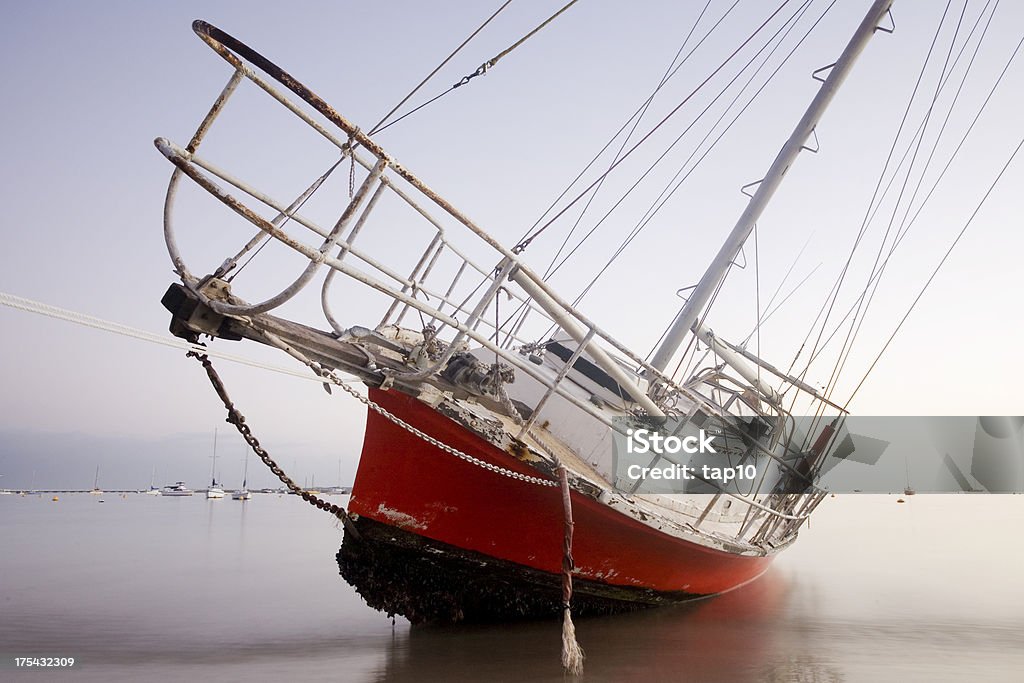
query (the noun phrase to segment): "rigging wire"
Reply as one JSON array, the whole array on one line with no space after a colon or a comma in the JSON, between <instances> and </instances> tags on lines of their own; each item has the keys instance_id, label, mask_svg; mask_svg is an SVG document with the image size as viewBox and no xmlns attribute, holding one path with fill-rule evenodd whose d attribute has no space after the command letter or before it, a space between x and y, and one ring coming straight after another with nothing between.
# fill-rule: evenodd
<instances>
[{"instance_id":1,"label":"rigging wire","mask_svg":"<svg viewBox=\"0 0 1024 683\"><path fill-rule=\"evenodd\" d=\"M754 71L710 128L708 132L669 182L669 187L674 182L708 139L754 80L766 66L768 62L802 18L811 5L813 0L806 0L775 32L756 53L752 56L690 124L648 168L561 261L558 265L548 271L544 277L549 277L559 270L579 248L641 182L653 171L654 167L664 159L669 152L713 106L778 37L782 36L767 54L762 62ZM706 157L788 61L799 47L837 1L833 0L753 95L705 151L686 175L675 186L670 193L666 187L641 219L641 223L634 229L608 261L574 300L573 305L578 305L590 290L618 257L653 218L701 161ZM521 326L525 318L525 311L515 327ZM550 327L544 336L549 336L554 328ZM605 175L599 179L602 183ZM667 333L667 327L661 338ZM577 179L584 173L586 168Z\"/></svg>"},{"instance_id":2,"label":"rigging wire","mask_svg":"<svg viewBox=\"0 0 1024 683\"><path fill-rule=\"evenodd\" d=\"M950 62L962 24L966 8L965 1L956 26L932 97L924 116L924 123L921 133L918 137L905 175L903 179L884 233L869 274L874 275L878 267L904 198L912 174L914 170L938 99L943 78L950 67ZM825 397L830 398L849 357L855 339L867 312L868 306L873 299L873 295L866 300L861 297L831 375L826 385ZM920 172L922 181L927 171L944 129L944 125L936 137L931 154ZM912 195L907 205L908 214L914 198ZM955 98L950 104L950 112L956 103ZM875 286L881 281L881 270Z\"/></svg>"},{"instance_id":3,"label":"rigging wire","mask_svg":"<svg viewBox=\"0 0 1024 683\"><path fill-rule=\"evenodd\" d=\"M899 236L890 251L883 265L891 259L895 250L903 241L908 231L915 223L957 157L982 115L1013 61L1024 44L1024 37L1022 37L991 88L957 146L951 154L944 167L936 178L924 199L909 222L907 227ZM838 334L843 323L853 314L855 302L832 331L815 355L810 358L809 363L813 363L824 350L825 346ZM866 289L860 296L866 296ZM873 278L868 284L873 284Z\"/></svg>"},{"instance_id":4,"label":"rigging wire","mask_svg":"<svg viewBox=\"0 0 1024 683\"><path fill-rule=\"evenodd\" d=\"M905 190L922 144L937 101L939 97L943 78L953 70L950 61L967 7L965 2L955 31L931 102L925 115L922 129L901 188L870 272L868 282L865 286L865 292L871 287L871 293L867 298L859 297L854 319L840 352L840 360L827 386L826 396L830 398L834 391L840 375L845 367L879 286L889 258L882 260L884 250L902 201ZM903 217L897 229L893 244L889 247L888 256L892 255L897 239L908 229L907 220L935 154L960 95L965 81L974 62L975 51L965 70L961 83L948 106L948 110L932 145L929 155L920 171L917 183L906 205ZM978 44L985 37L983 31ZM872 289L871 280L875 283Z\"/></svg>"},{"instance_id":5,"label":"rigging wire","mask_svg":"<svg viewBox=\"0 0 1024 683\"><path fill-rule=\"evenodd\" d=\"M601 175L543 225L517 244L512 250L516 253L520 253L528 247L530 243L588 194L602 179L613 171L643 145L688 102L741 52L792 0L784 0L780 6L717 67L688 95L680 102L660 121Z\"/></svg>"},{"instance_id":6,"label":"rigging wire","mask_svg":"<svg viewBox=\"0 0 1024 683\"><path fill-rule=\"evenodd\" d=\"M307 372L267 364L241 356L212 349L199 344L193 344L136 328L7 293L0 291L0 303L11 308L48 317L162 346L201 353L256 368L323 383L323 379Z\"/></svg>"},{"instance_id":7,"label":"rigging wire","mask_svg":"<svg viewBox=\"0 0 1024 683\"><path fill-rule=\"evenodd\" d=\"M760 281L758 227L756 220L753 225L754 257L755 293L755 321L758 321L755 326L756 338L756 356L761 357L761 326L759 322L761 317ZM758 385L761 386L761 363L756 363Z\"/></svg>"},{"instance_id":8,"label":"rigging wire","mask_svg":"<svg viewBox=\"0 0 1024 683\"><path fill-rule=\"evenodd\" d=\"M579 0L571 0L538 26L510 46L479 66L475 72L464 77L459 81L437 95L387 124L380 125L411 97L413 93L408 96L374 127L370 134L378 133L394 125L455 90L469 83L472 79L484 74L506 56L548 25L575 4ZM418 90L431 78L486 25L512 1L509 0L496 12L425 79L414 90Z\"/></svg>"},{"instance_id":9,"label":"rigging wire","mask_svg":"<svg viewBox=\"0 0 1024 683\"><path fill-rule=\"evenodd\" d=\"M373 126L368 135L373 135L383 130L384 123L404 105L453 58L494 19L511 4L512 0L507 0L458 46L436 67L396 105ZM404 115L402 119L442 96L438 96Z\"/></svg>"},{"instance_id":10,"label":"rigging wire","mask_svg":"<svg viewBox=\"0 0 1024 683\"><path fill-rule=\"evenodd\" d=\"M804 244L792 261L788 269L765 306L765 312L772 308L774 303L780 293L809 245L813 234L805 240ZM745 347L753 336L757 328L765 322L768 316L767 312L766 315L758 318L755 328L743 340L739 345ZM808 274L798 285L803 284L809 276ZM784 303L788 296L779 303Z\"/></svg>"},{"instance_id":11,"label":"rigging wire","mask_svg":"<svg viewBox=\"0 0 1024 683\"><path fill-rule=\"evenodd\" d=\"M817 349L825 328L835 306L838 295L857 250L866 232L868 225L868 216L878 197L886 172L891 164L901 135L922 80L927 66L930 62L941 28L944 24L952 0L947 0L946 6L929 48L887 156L861 226L845 263L830 292L810 327L806 337L786 373L791 374L792 370L817 326L820 319L822 327L811 351L812 355ZM803 374L798 377L803 380ZM790 405L790 411L795 406ZM820 318L824 314L824 319Z\"/></svg>"},{"instance_id":12,"label":"rigging wire","mask_svg":"<svg viewBox=\"0 0 1024 683\"><path fill-rule=\"evenodd\" d=\"M632 241L641 230L648 225L654 214L663 208L668 199L675 193L696 167L710 152L752 104L813 31L835 4L837 0L833 0L818 17L780 63L727 125L690 170L683 178L679 180L663 200L659 197L655 202L661 201L660 205L639 225L634 230L620 246L613 256L583 291L577 299L576 304L585 296L617 257ZM704 143L713 131L715 126L717 126L761 70L766 65L768 60L781 43L768 54L765 61L751 76L727 107L725 111L698 146ZM673 375L678 377L678 371L685 364L689 368L688 373L695 371L707 354L694 363L686 363L687 359L690 355L691 351L696 352L698 346L695 342L695 338L691 338L684 351ZM648 360L664 338L675 321L675 316L668 324L647 355ZM709 302L707 310L711 309L717 300L718 294L721 290L723 284L719 284ZM679 175L678 172L669 183L675 182ZM731 265L723 281L727 280L731 270ZM664 189L661 195L665 195ZM688 163L689 159L683 164Z\"/></svg>"},{"instance_id":13,"label":"rigging wire","mask_svg":"<svg viewBox=\"0 0 1024 683\"><path fill-rule=\"evenodd\" d=\"M283 221L276 227L283 228L317 191L343 161L346 155L342 154L330 167L309 186L305 192L288 207L286 212L279 214L275 221L283 217ZM249 257L245 262L238 266L234 273L225 280L230 283L256 258L266 245L272 242L269 233L262 231L243 248L243 253L249 250L257 241L263 242ZM226 272L223 266L214 273L213 277L220 277ZM229 262L233 265L237 260L238 255Z\"/></svg>"},{"instance_id":14,"label":"rigging wire","mask_svg":"<svg viewBox=\"0 0 1024 683\"><path fill-rule=\"evenodd\" d=\"M579 0L572 0L530 32L513 44L483 64L480 68L485 71L496 65L499 60L506 56L540 31L575 4ZM465 81L472 77L466 77Z\"/></svg>"},{"instance_id":15,"label":"rigging wire","mask_svg":"<svg viewBox=\"0 0 1024 683\"><path fill-rule=\"evenodd\" d=\"M619 159L655 98L669 80L677 73L679 69L696 50L700 43L688 53L677 68L676 64L712 1L708 0L692 25L658 84L638 110L631 118L632 125L612 159L613 164ZM579 226L594 200L600 192L604 182L603 178L588 199L574 223L548 265L543 275L545 279L553 274L552 269L564 249ZM736 0L723 17L728 15L740 0Z\"/></svg>"},{"instance_id":16,"label":"rigging wire","mask_svg":"<svg viewBox=\"0 0 1024 683\"><path fill-rule=\"evenodd\" d=\"M978 112L941 172L907 226L895 241L883 265L887 263L895 250L903 240L909 228L913 226L942 179L951 166L970 133L973 129L994 91L1016 53L1016 49L1014 54L1005 66L1002 73L989 93ZM853 314L859 300L868 294L866 287L826 338L810 357L807 365L801 373L801 377L807 373L811 364L823 353L825 348L841 330L844 324ZM910 152L913 142L921 133L924 124L922 122L897 167L897 173L902 166ZM887 195L897 177L895 173L890 179L883 196ZM872 222L882 205L878 204L874 208L871 215ZM874 282L875 276L868 281L868 287ZM810 331L804 342L809 339ZM962 79L960 88L962 88L964 81ZM974 53L977 54L977 46Z\"/></svg>"},{"instance_id":17,"label":"rigging wire","mask_svg":"<svg viewBox=\"0 0 1024 683\"><path fill-rule=\"evenodd\" d=\"M961 139L914 215L894 242L883 264L883 269L916 220L956 158L981 116L987 105L1021 47L1019 42L1016 48L1007 61L1002 70ZM825 348L840 331L845 323L854 312L859 302L866 296L871 285L878 278L876 274L871 276L864 290L828 336L812 353L800 376L805 376L811 365L823 353ZM995 6L975 47L953 101L957 99L980 48L981 43L987 31L995 12ZM914 142L923 131L924 123L923 121L915 133L882 196L887 194L909 154ZM958 63L989 5L991 0L983 9L954 62L954 66ZM881 206L881 197L879 203L872 210L870 220L873 221ZM947 74L940 87L940 91L948 82L951 74Z\"/></svg>"},{"instance_id":18,"label":"rigging wire","mask_svg":"<svg viewBox=\"0 0 1024 683\"><path fill-rule=\"evenodd\" d=\"M780 40L737 93L679 169L644 214L639 222L624 239L605 264L584 288L575 300L573 305L579 304L620 255L628 248L640 233L644 230L706 157L707 157L785 65L818 24L835 4L836 0L833 0L761 85L701 155L697 159L684 175L683 171L692 160L700 148L710 137L768 62L810 6L810 2L806 2L796 19L785 32ZM618 205L617 203L600 221L606 220ZM667 332L667 327L655 347ZM740 73L754 61L750 61ZM730 86L736 79L734 78L726 87ZM779 35L777 31L773 39ZM560 267L568 259L564 259Z\"/></svg>"},{"instance_id":19,"label":"rigging wire","mask_svg":"<svg viewBox=\"0 0 1024 683\"><path fill-rule=\"evenodd\" d=\"M967 221L941 259L916 297L863 376L846 402L846 406L848 406L876 366L878 362L913 311L934 279L972 223L982 207L1016 156L1024 145L1023 137L983 196Z\"/></svg>"},{"instance_id":20,"label":"rigging wire","mask_svg":"<svg viewBox=\"0 0 1024 683\"><path fill-rule=\"evenodd\" d=\"M633 121L640 114L646 105L646 101L629 117L575 177L549 205L536 220L523 234L520 241L524 239L541 224L544 219L572 189L580 180L611 146ZM738 4L741 0L735 0L723 15L709 29L697 44L679 65L681 66L698 47L711 35Z\"/></svg>"},{"instance_id":21,"label":"rigging wire","mask_svg":"<svg viewBox=\"0 0 1024 683\"><path fill-rule=\"evenodd\" d=\"M552 275L560 269L611 215L655 168L700 120L711 110L714 105L772 43L777 38L781 35L783 41L796 24L794 20L798 21L813 0L805 0L803 5L783 23L761 48L743 66L693 120L622 195L619 199L585 235L551 272ZM684 163L683 167L695 156L700 146L710 136L714 129L725 117L731 108L781 44L782 40L769 52L763 64L758 68L721 115Z\"/></svg>"},{"instance_id":22,"label":"rigging wire","mask_svg":"<svg viewBox=\"0 0 1024 683\"><path fill-rule=\"evenodd\" d=\"M686 364L687 359L692 350L694 358L699 350L699 343L697 335L689 335L690 339L685 349L672 373L671 377L675 378L680 376L680 371ZM726 277L723 277L710 297L710 303L716 301L723 287L727 276L737 264L732 261L726 271ZM695 373L696 369L699 365L710 353L714 354L717 367L718 353L712 345L708 345L705 352L700 361L694 363L692 370L688 367L687 375L691 375ZM645 360L655 353L656 345L650 352ZM682 313L682 309L676 314L676 318Z\"/></svg>"},{"instance_id":23,"label":"rigging wire","mask_svg":"<svg viewBox=\"0 0 1024 683\"><path fill-rule=\"evenodd\" d=\"M613 158L613 163L619 158L656 95L728 16L741 0L735 0L722 16L713 24L699 41L680 62L679 57L712 1L708 0L689 30L659 83L652 92L608 140L594 156L577 174L524 233L520 240L525 239L545 218L597 162L627 128L631 128ZM503 326L508 325L515 317L519 318L510 328L506 338L506 346L524 324L529 313L529 308L524 304L520 304L506 320ZM598 186L546 268L543 277L548 278L552 274L551 269L564 248L602 185Z\"/></svg>"},{"instance_id":24,"label":"rigging wire","mask_svg":"<svg viewBox=\"0 0 1024 683\"><path fill-rule=\"evenodd\" d=\"M781 291L781 283L772 299L765 307L766 313L758 322L758 327L763 326L767 321L771 319L778 310L807 282L823 264L819 263L793 287L787 295L772 308L775 296ZM744 346L754 334L753 330L745 339L742 345Z\"/></svg>"}]
</instances>

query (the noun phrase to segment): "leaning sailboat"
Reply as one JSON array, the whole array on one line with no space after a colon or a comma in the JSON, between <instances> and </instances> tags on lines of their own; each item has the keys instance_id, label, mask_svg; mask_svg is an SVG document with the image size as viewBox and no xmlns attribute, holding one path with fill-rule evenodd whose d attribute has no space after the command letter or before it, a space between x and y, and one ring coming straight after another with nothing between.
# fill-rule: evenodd
<instances>
[{"instance_id":1,"label":"leaning sailboat","mask_svg":"<svg viewBox=\"0 0 1024 683\"><path fill-rule=\"evenodd\" d=\"M826 493L815 485L817 469L837 444L839 419L815 420L812 431L797 434L780 388L841 412L813 387L712 332L705 311L771 197L814 132L819 120L889 10L890 0L872 3L721 247L650 360L608 333L552 288L523 255L529 240L506 246L400 163L377 142L287 72L242 42L201 20L192 26L199 37L233 68L229 81L186 146L158 137L156 147L175 166L164 209L165 238L179 280L163 296L174 334L197 343L201 334L228 340L251 340L280 350L308 367L329 388L348 393L367 408L366 434L347 512L345 537L337 558L342 574L373 607L418 622L555 614L564 608L564 576L571 573L573 611L604 613L721 593L755 580L790 543ZM246 79L276 100L334 149L338 162L296 199L275 197L201 155L200 148L229 99ZM653 490L623 479L624 440L665 429L682 443L717 445L709 450L734 465L753 467L758 484L744 487L705 476L679 490ZM198 276L189 269L176 237L175 199L188 178L256 232L214 270ZM301 255L305 263L287 288L254 302L247 299L232 276L269 241ZM342 211L330 222L316 221L302 208L341 161L351 180ZM271 314L315 285L324 315L320 328ZM682 377L669 369L684 342L695 340L709 348L713 362ZM332 307L361 297L381 302L380 319L343 321ZM711 461L653 453L648 470L666 461L683 471ZM210 373L231 416L255 450L259 448L215 375ZM337 510L295 486L293 490L325 509ZM366 385L365 393L349 386L350 377ZM338 293L339 274L349 289Z\"/></svg>"}]
</instances>

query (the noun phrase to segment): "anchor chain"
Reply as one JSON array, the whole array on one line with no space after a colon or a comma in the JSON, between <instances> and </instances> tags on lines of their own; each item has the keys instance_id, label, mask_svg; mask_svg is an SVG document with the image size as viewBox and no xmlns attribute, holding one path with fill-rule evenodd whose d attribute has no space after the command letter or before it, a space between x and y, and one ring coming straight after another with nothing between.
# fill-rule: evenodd
<instances>
[{"instance_id":1,"label":"anchor chain","mask_svg":"<svg viewBox=\"0 0 1024 683\"><path fill-rule=\"evenodd\" d=\"M371 410L377 413L389 421L439 449L478 467L509 478L540 486L553 487L559 486L558 482L548 479L528 475L497 465L488 462L457 449L433 437L398 417L375 402L361 395L340 381L329 371L322 370L319 374L323 377L332 381Z\"/></svg>"},{"instance_id":2,"label":"anchor chain","mask_svg":"<svg viewBox=\"0 0 1024 683\"><path fill-rule=\"evenodd\" d=\"M296 494L312 505L333 515L343 521L346 529L356 535L359 535L345 509L302 489L289 477L262 446L245 421L245 418L232 402L220 377L207 355L190 350L186 356L194 358L202 364L215 390L228 413L227 422L234 425L251 449L291 492Z\"/></svg>"}]
</instances>

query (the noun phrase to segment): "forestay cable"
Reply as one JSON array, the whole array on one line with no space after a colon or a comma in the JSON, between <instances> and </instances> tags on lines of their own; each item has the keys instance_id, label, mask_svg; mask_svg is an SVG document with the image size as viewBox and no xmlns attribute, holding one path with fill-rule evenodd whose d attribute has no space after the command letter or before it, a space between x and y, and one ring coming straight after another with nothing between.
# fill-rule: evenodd
<instances>
[{"instance_id":1,"label":"forestay cable","mask_svg":"<svg viewBox=\"0 0 1024 683\"><path fill-rule=\"evenodd\" d=\"M0 303L14 309L29 312L95 329L181 350L200 353L256 368L268 370L291 376L323 383L322 379L312 376L307 372L267 364L237 355L209 349L201 345L190 343L84 314L6 293L0 291Z\"/></svg>"}]
</instances>

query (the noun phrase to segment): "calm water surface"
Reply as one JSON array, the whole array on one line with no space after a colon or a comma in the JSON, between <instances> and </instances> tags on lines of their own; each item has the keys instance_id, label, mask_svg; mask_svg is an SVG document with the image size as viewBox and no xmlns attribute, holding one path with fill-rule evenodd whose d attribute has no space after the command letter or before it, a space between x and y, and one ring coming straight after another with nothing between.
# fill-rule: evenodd
<instances>
[{"instance_id":1,"label":"calm water surface","mask_svg":"<svg viewBox=\"0 0 1024 683\"><path fill-rule=\"evenodd\" d=\"M453 681L563 681L559 665L560 623L555 621L481 627L411 627L370 610L338 574L334 557L342 535L330 517L290 496L256 495L250 502L106 494L101 505L94 496L79 493L51 503L49 496L0 496L0 680L179 680L198 675L224 680ZM1024 557L1018 525L1024 517L1024 496L921 496L899 505L892 496L849 496L826 500L795 546L783 553L763 579L730 594L692 604L615 617L577 620L578 637L588 656L584 681L1024 681ZM78 664L70 671L16 671L10 661L17 656L74 656Z\"/></svg>"}]
</instances>

